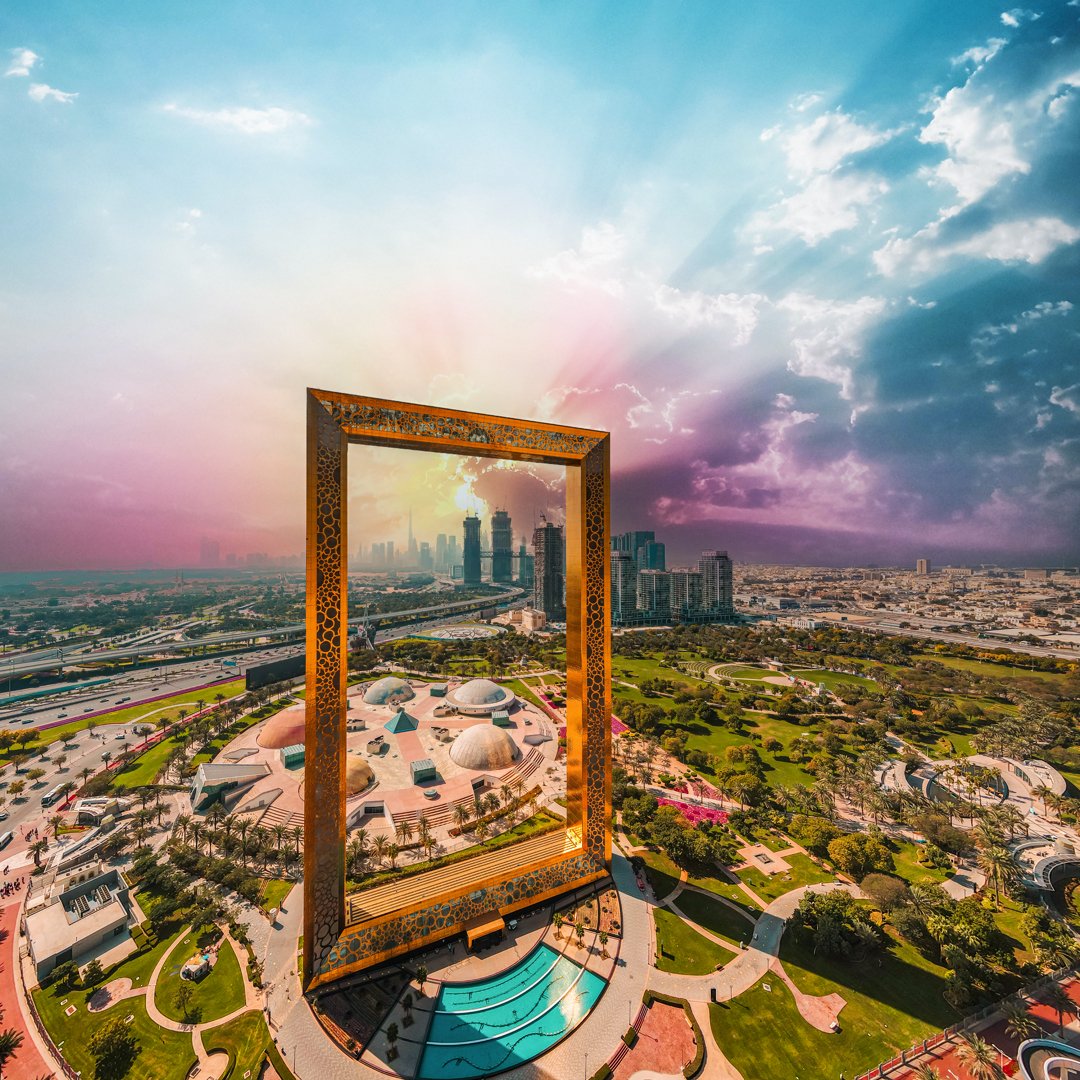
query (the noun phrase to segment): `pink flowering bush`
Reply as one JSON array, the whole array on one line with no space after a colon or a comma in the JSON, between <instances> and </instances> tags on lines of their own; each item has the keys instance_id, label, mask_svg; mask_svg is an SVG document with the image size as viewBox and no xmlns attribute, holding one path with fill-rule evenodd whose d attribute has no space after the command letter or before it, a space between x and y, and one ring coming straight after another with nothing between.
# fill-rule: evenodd
<instances>
[{"instance_id":1,"label":"pink flowering bush","mask_svg":"<svg viewBox=\"0 0 1080 1080\"><path fill-rule=\"evenodd\" d=\"M695 826L703 821L712 824L726 824L729 815L724 811L665 798L659 798L657 803L661 806L669 806L675 809L686 819L688 823Z\"/></svg>"}]
</instances>

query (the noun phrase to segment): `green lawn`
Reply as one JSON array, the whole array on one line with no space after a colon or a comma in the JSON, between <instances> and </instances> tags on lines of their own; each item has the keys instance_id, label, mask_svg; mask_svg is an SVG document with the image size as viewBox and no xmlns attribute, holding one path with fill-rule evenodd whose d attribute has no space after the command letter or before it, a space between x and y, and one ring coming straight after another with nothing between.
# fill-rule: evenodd
<instances>
[{"instance_id":1,"label":"green lawn","mask_svg":"<svg viewBox=\"0 0 1080 1080\"><path fill-rule=\"evenodd\" d=\"M1019 666L942 655L931 653L914 654L913 660L923 659L933 661L947 667L995 679L1005 679L1030 678L1053 682L1066 679L1065 675L1058 673L1037 671Z\"/></svg>"},{"instance_id":2,"label":"green lawn","mask_svg":"<svg viewBox=\"0 0 1080 1080\"><path fill-rule=\"evenodd\" d=\"M651 679L661 679L691 688L696 688L707 684L706 680L692 676L668 666L654 657L632 658L620 656L614 656L612 662L612 675L614 679L623 679L635 683Z\"/></svg>"},{"instance_id":3,"label":"green lawn","mask_svg":"<svg viewBox=\"0 0 1080 1080\"><path fill-rule=\"evenodd\" d=\"M179 1022L191 1021L206 1022L218 1019L242 1007L245 1002L244 984L238 959L230 943L223 940L218 955L218 959L212 971L198 983L194 983L187 1019L176 1006L175 997L177 989L181 984L179 972L183 964L197 952L196 935L192 932L179 941L165 962L155 991L155 1004L164 1015Z\"/></svg>"},{"instance_id":4,"label":"green lawn","mask_svg":"<svg viewBox=\"0 0 1080 1080\"><path fill-rule=\"evenodd\" d=\"M117 788L132 789L153 784L166 764L169 757L176 747L183 745L184 739L180 733L168 737L116 769L112 775L112 787Z\"/></svg>"},{"instance_id":5,"label":"green lawn","mask_svg":"<svg viewBox=\"0 0 1080 1080\"><path fill-rule=\"evenodd\" d=\"M722 879L717 875L705 873L696 874L690 873L688 877L688 882L710 892L724 897L742 907L755 918L760 912L751 899L737 884Z\"/></svg>"},{"instance_id":6,"label":"green lawn","mask_svg":"<svg viewBox=\"0 0 1080 1080\"><path fill-rule=\"evenodd\" d=\"M860 676L823 669L794 669L789 672L792 676L818 684L823 684L828 690L835 691L837 687L857 685L871 692L880 694L881 690L877 683L870 679Z\"/></svg>"},{"instance_id":7,"label":"green lawn","mask_svg":"<svg viewBox=\"0 0 1080 1080\"><path fill-rule=\"evenodd\" d=\"M709 974L732 959L733 953L702 936L671 911L656 907L653 911L656 927L656 962L660 970L681 974L696 975Z\"/></svg>"},{"instance_id":8,"label":"green lawn","mask_svg":"<svg viewBox=\"0 0 1080 1080\"><path fill-rule=\"evenodd\" d=\"M737 946L750 939L755 924L720 901L691 890L684 890L674 902L683 914L705 929Z\"/></svg>"},{"instance_id":9,"label":"green lawn","mask_svg":"<svg viewBox=\"0 0 1080 1080\"><path fill-rule=\"evenodd\" d=\"M856 964L813 955L810 935L789 931L783 938L780 955L788 973L802 992L813 995L840 994L846 1003L839 1017L839 1033L820 1032L801 1019L790 991L772 974L731 1002L709 1007L714 1036L736 1068L746 1076L799 1077L803 1080L834 1080L838 1075L855 1076L957 1020L957 1015L942 999L946 970L929 962L907 943L895 942L892 951Z\"/></svg>"},{"instance_id":10,"label":"green lawn","mask_svg":"<svg viewBox=\"0 0 1080 1080\"><path fill-rule=\"evenodd\" d=\"M767 875L753 867L736 872L738 877L766 901L771 901L800 886L836 880L829 872L821 868L806 856L801 853L783 857L790 866L790 871Z\"/></svg>"},{"instance_id":11,"label":"green lawn","mask_svg":"<svg viewBox=\"0 0 1080 1080\"><path fill-rule=\"evenodd\" d=\"M184 1080L196 1061L191 1035L159 1028L149 1017L143 998L137 997L123 1000L103 1012L90 1014L85 1007L87 992L35 989L33 993L35 1003L45 1025L55 1043L60 1046L65 1060L78 1072L89 1079L95 1076L95 1062L89 1050L89 1042L94 1032L114 1017L133 1016L131 1026L137 1037L140 1051L126 1077L131 1080ZM125 977L129 973L122 964L113 977ZM65 1010L73 1005L76 1010L71 1016L65 1015Z\"/></svg>"},{"instance_id":12,"label":"green lawn","mask_svg":"<svg viewBox=\"0 0 1080 1080\"><path fill-rule=\"evenodd\" d=\"M252 1011L243 1014L225 1024L202 1033L203 1046L207 1052L223 1050L229 1054L230 1066L219 1080L242 1080L250 1071L251 1076L257 1076L270 1038L266 1022L262 1011Z\"/></svg>"},{"instance_id":13,"label":"green lawn","mask_svg":"<svg viewBox=\"0 0 1080 1080\"><path fill-rule=\"evenodd\" d=\"M187 691L153 702L119 709L106 715L94 717L92 722L99 727L144 719L149 723L154 723L164 710L193 704L201 699L208 705L213 704L217 694L222 693L227 698L243 693L245 688L245 680L238 679L199 691ZM76 718L69 723L40 732L33 746L39 748L70 736L85 729L90 721ZM11 758L5 750L0 756L0 762Z\"/></svg>"},{"instance_id":14,"label":"green lawn","mask_svg":"<svg viewBox=\"0 0 1080 1080\"><path fill-rule=\"evenodd\" d=\"M267 911L280 907L282 903L295 884L291 881L276 879L270 879L264 883L262 898L262 908Z\"/></svg>"},{"instance_id":15,"label":"green lawn","mask_svg":"<svg viewBox=\"0 0 1080 1080\"><path fill-rule=\"evenodd\" d=\"M733 665L724 665L717 672L718 676L744 681L762 682L766 676L781 674L773 670L759 667Z\"/></svg>"},{"instance_id":16,"label":"green lawn","mask_svg":"<svg viewBox=\"0 0 1080 1080\"><path fill-rule=\"evenodd\" d=\"M895 873L906 880L910 885L929 880L937 884L943 881L950 875L950 871L923 865L917 861L922 845L890 839L889 845L892 850L895 866Z\"/></svg>"},{"instance_id":17,"label":"green lawn","mask_svg":"<svg viewBox=\"0 0 1080 1080\"><path fill-rule=\"evenodd\" d=\"M651 850L642 854L646 867L646 874L657 900L662 900L674 890L680 879L680 870L676 865L664 852Z\"/></svg>"}]
</instances>

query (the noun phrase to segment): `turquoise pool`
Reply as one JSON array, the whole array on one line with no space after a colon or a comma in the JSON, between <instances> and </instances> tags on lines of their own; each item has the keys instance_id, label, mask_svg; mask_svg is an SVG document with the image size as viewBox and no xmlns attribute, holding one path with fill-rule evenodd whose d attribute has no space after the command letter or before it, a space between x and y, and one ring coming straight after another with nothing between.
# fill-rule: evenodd
<instances>
[{"instance_id":1,"label":"turquoise pool","mask_svg":"<svg viewBox=\"0 0 1080 1080\"><path fill-rule=\"evenodd\" d=\"M444 986L440 991L417 1075L418 1080L465 1080L489 1076L525 1063L542 1054L574 1028L592 1009L606 985L604 980L543 943L522 962L493 978L472 983Z\"/></svg>"}]
</instances>

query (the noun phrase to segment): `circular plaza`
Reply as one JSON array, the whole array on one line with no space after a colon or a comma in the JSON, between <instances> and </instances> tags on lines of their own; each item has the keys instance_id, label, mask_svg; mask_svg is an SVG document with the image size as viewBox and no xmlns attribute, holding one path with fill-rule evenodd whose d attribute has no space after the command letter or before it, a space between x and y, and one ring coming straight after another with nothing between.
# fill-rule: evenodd
<instances>
[{"instance_id":1,"label":"circular plaza","mask_svg":"<svg viewBox=\"0 0 1080 1080\"><path fill-rule=\"evenodd\" d=\"M453 848L449 832L462 817L457 807L473 808L485 794L511 792L516 796L535 796L540 804L551 802L564 788L563 770L553 768L558 750L558 727L537 707L518 698L509 688L487 679L431 682L388 675L349 687L346 714L346 812L349 829L363 827L369 836L400 834L403 821L415 827L422 818L430 830L446 829L439 839ZM305 703L299 702L243 732L224 749L214 763L223 776L234 775L237 787L223 796L233 812L260 815L264 820L293 827L303 825L305 760Z\"/></svg>"}]
</instances>

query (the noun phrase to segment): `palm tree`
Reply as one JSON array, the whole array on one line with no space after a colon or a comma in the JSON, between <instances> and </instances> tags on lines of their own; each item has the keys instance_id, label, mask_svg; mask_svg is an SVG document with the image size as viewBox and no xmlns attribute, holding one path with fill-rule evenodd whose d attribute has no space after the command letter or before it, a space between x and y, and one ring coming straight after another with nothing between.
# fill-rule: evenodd
<instances>
[{"instance_id":1,"label":"palm tree","mask_svg":"<svg viewBox=\"0 0 1080 1080\"><path fill-rule=\"evenodd\" d=\"M1048 786L1040 784L1030 789L1030 793L1032 797L1037 798L1042 802L1044 817L1047 809L1047 797L1055 794Z\"/></svg>"},{"instance_id":2,"label":"palm tree","mask_svg":"<svg viewBox=\"0 0 1080 1080\"><path fill-rule=\"evenodd\" d=\"M1012 1037L1021 1042L1033 1036L1040 1030L1038 1023L1028 1010L1026 1003L1013 1001L1006 1004L1003 1010L1006 1031Z\"/></svg>"},{"instance_id":3,"label":"palm tree","mask_svg":"<svg viewBox=\"0 0 1080 1080\"><path fill-rule=\"evenodd\" d=\"M923 1063L915 1068L911 1075L913 1080L941 1080L941 1075L933 1066L928 1063Z\"/></svg>"},{"instance_id":4,"label":"palm tree","mask_svg":"<svg viewBox=\"0 0 1080 1080\"><path fill-rule=\"evenodd\" d=\"M41 864L41 857L48 847L48 842L46 838L42 837L29 846L29 850L33 856L35 868L40 868Z\"/></svg>"},{"instance_id":5,"label":"palm tree","mask_svg":"<svg viewBox=\"0 0 1080 1080\"><path fill-rule=\"evenodd\" d=\"M60 829L66 823L62 814L56 814L49 818L48 823L53 830L54 838L58 838Z\"/></svg>"},{"instance_id":6,"label":"palm tree","mask_svg":"<svg viewBox=\"0 0 1080 1080\"><path fill-rule=\"evenodd\" d=\"M372 843L372 848L375 858L381 863L386 860L389 846L389 842L386 836L380 834L375 837Z\"/></svg>"},{"instance_id":7,"label":"palm tree","mask_svg":"<svg viewBox=\"0 0 1080 1080\"><path fill-rule=\"evenodd\" d=\"M1044 994L1045 1002L1058 1014L1059 1022L1059 1038L1063 1032L1065 1015L1076 1016L1079 1008L1059 982L1053 982Z\"/></svg>"},{"instance_id":8,"label":"palm tree","mask_svg":"<svg viewBox=\"0 0 1080 1080\"><path fill-rule=\"evenodd\" d=\"M604 959L608 958L608 954L606 948L609 938L607 931L600 930L598 937L598 939L601 946L601 958Z\"/></svg>"},{"instance_id":9,"label":"palm tree","mask_svg":"<svg viewBox=\"0 0 1080 1080\"><path fill-rule=\"evenodd\" d=\"M514 796L513 791L510 785L504 783L500 789L500 795L503 806L508 806L513 802Z\"/></svg>"},{"instance_id":10,"label":"palm tree","mask_svg":"<svg viewBox=\"0 0 1080 1080\"><path fill-rule=\"evenodd\" d=\"M10 1028L0 1032L0 1072L2 1072L8 1061L25 1040L22 1032Z\"/></svg>"},{"instance_id":11,"label":"palm tree","mask_svg":"<svg viewBox=\"0 0 1080 1080\"><path fill-rule=\"evenodd\" d=\"M977 859L980 869L986 874L988 881L992 881L994 885L996 903L1000 903L1000 892L1002 885L1007 886L1017 879L1019 871L1013 854L1003 846L991 846L980 851Z\"/></svg>"},{"instance_id":12,"label":"palm tree","mask_svg":"<svg viewBox=\"0 0 1080 1080\"><path fill-rule=\"evenodd\" d=\"M411 822L407 819L403 819L396 824L396 834L399 845L404 846L413 839L413 830Z\"/></svg>"},{"instance_id":13,"label":"palm tree","mask_svg":"<svg viewBox=\"0 0 1080 1080\"><path fill-rule=\"evenodd\" d=\"M400 853L400 847L395 843L390 843L387 847L387 858L390 864L391 869L396 869L396 861Z\"/></svg>"},{"instance_id":14,"label":"palm tree","mask_svg":"<svg viewBox=\"0 0 1080 1080\"><path fill-rule=\"evenodd\" d=\"M998 1051L977 1034L965 1035L958 1049L958 1057L971 1074L974 1080L996 1080L1005 1076L998 1063Z\"/></svg>"},{"instance_id":15,"label":"palm tree","mask_svg":"<svg viewBox=\"0 0 1080 1080\"><path fill-rule=\"evenodd\" d=\"M461 802L454 806L453 816L456 824L463 833L471 817L471 810L466 802Z\"/></svg>"},{"instance_id":16,"label":"palm tree","mask_svg":"<svg viewBox=\"0 0 1080 1080\"><path fill-rule=\"evenodd\" d=\"M556 939L561 939L561 929L565 920L563 914L560 912L556 912L553 917L553 923L555 927L555 933Z\"/></svg>"},{"instance_id":17,"label":"palm tree","mask_svg":"<svg viewBox=\"0 0 1080 1080\"><path fill-rule=\"evenodd\" d=\"M415 978L418 985L419 992L422 996L424 992L424 986L428 977L428 970L425 965L421 964L416 967L415 972Z\"/></svg>"},{"instance_id":18,"label":"palm tree","mask_svg":"<svg viewBox=\"0 0 1080 1080\"><path fill-rule=\"evenodd\" d=\"M304 836L303 828L298 825L293 827L291 833L294 845L294 850L299 857L301 844Z\"/></svg>"}]
</instances>

